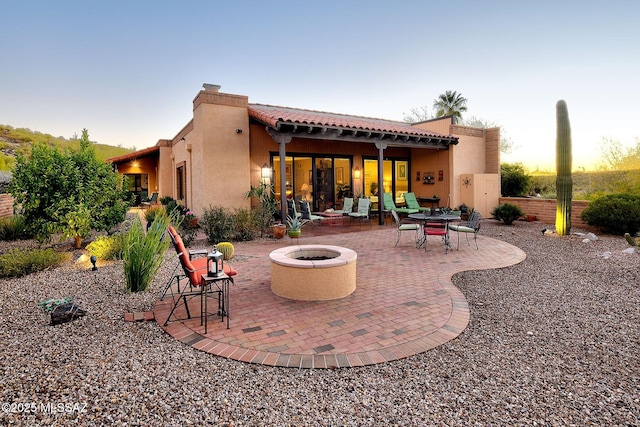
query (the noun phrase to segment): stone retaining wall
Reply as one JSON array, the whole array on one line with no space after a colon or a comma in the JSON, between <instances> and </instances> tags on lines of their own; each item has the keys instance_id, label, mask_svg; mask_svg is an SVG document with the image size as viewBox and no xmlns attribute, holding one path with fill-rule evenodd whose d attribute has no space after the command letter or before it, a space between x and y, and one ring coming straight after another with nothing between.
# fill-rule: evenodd
<instances>
[{"instance_id":1,"label":"stone retaining wall","mask_svg":"<svg viewBox=\"0 0 640 427\"><path fill-rule=\"evenodd\" d=\"M500 197L499 202L501 204L507 203L518 206L526 214L531 214L536 216L538 221L550 224L555 224L556 209L557 203L557 199L530 198L508 197ZM591 228L588 224L582 221L580 217L581 212L588 206L589 201L581 200L572 200L571 222L572 226L583 228Z\"/></svg>"}]
</instances>

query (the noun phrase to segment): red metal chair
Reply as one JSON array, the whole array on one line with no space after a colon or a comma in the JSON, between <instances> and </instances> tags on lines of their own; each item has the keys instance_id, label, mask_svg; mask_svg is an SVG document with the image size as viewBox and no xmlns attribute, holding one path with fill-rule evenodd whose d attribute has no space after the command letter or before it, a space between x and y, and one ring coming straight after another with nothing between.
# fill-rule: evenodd
<instances>
[{"instance_id":1,"label":"red metal chair","mask_svg":"<svg viewBox=\"0 0 640 427\"><path fill-rule=\"evenodd\" d=\"M424 238L425 253L427 249L428 236L433 235L437 236L441 236L443 241L445 245L445 253L447 253L449 246L448 236L448 232L446 228L438 227L430 227L428 226L424 228L425 240Z\"/></svg>"}]
</instances>

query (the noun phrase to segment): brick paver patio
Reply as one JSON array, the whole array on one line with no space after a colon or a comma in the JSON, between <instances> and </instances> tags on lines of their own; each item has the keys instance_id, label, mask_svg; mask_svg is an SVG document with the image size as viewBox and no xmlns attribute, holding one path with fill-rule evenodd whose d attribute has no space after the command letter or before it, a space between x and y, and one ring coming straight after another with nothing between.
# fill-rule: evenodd
<instances>
[{"instance_id":1,"label":"brick paver patio","mask_svg":"<svg viewBox=\"0 0 640 427\"><path fill-rule=\"evenodd\" d=\"M235 244L235 256L231 263L239 273L230 293L230 329L216 317L209 319L207 335L198 319L170 322L164 329L175 338L195 348L215 355L250 363L297 368L329 368L363 366L400 359L424 352L455 338L463 332L470 320L466 297L450 283L453 273L466 270L498 268L516 264L525 259L524 252L509 244L479 235L478 240L479 249L465 244L447 254L437 236L430 236L428 251L416 249L409 233L403 234L400 244L395 247L396 231L394 226L366 226L324 227L306 227L299 241L286 237L282 240L241 243ZM276 248L297 244L324 244L342 246L355 250L358 254L356 291L341 300L315 302L293 301L274 295L270 288L270 267L268 254ZM156 303L155 320L162 326L170 311L171 297ZM191 313L198 313L198 302L195 298L190 304Z\"/></svg>"}]
</instances>

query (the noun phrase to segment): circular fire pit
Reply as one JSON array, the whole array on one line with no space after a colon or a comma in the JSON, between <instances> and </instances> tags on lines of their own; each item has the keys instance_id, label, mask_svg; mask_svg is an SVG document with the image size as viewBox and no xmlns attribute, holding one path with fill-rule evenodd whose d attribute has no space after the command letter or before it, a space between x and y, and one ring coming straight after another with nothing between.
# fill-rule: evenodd
<instances>
[{"instance_id":1,"label":"circular fire pit","mask_svg":"<svg viewBox=\"0 0 640 427\"><path fill-rule=\"evenodd\" d=\"M284 247L270 252L271 268L271 288L274 293L283 297L296 300L313 301L333 300L345 297L353 293L356 287L356 263L357 255L355 251L343 247L326 245L302 245Z\"/></svg>"}]
</instances>

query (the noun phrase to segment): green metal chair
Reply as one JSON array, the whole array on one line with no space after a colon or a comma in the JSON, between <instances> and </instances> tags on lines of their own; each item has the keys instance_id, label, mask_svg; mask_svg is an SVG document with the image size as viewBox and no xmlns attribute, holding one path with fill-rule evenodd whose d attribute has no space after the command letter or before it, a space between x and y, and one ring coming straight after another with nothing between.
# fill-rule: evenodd
<instances>
[{"instance_id":1,"label":"green metal chair","mask_svg":"<svg viewBox=\"0 0 640 427\"><path fill-rule=\"evenodd\" d=\"M431 209L427 207L421 207L418 202L416 198L415 193L411 192L406 192L408 193L403 193L403 197L405 201L407 208L412 209L417 209L421 212L428 211L432 210Z\"/></svg>"},{"instance_id":2,"label":"green metal chair","mask_svg":"<svg viewBox=\"0 0 640 427\"><path fill-rule=\"evenodd\" d=\"M420 209L402 208L398 208L395 204L392 197L391 193L384 193L383 200L384 205L383 210L385 213L390 211L394 211L399 214L407 214L418 213Z\"/></svg>"},{"instance_id":3,"label":"green metal chair","mask_svg":"<svg viewBox=\"0 0 640 427\"><path fill-rule=\"evenodd\" d=\"M344 200L343 206L341 210L334 210L334 213L339 213L344 215L348 215L349 213L353 212L354 200L352 197L345 197Z\"/></svg>"},{"instance_id":4,"label":"green metal chair","mask_svg":"<svg viewBox=\"0 0 640 427\"><path fill-rule=\"evenodd\" d=\"M369 218L370 210L370 200L364 197L360 197L358 201L358 207L357 212L352 212L348 214L351 218L358 218L361 226L363 222L368 222L371 227L370 216Z\"/></svg>"},{"instance_id":5,"label":"green metal chair","mask_svg":"<svg viewBox=\"0 0 640 427\"><path fill-rule=\"evenodd\" d=\"M479 211L473 211L470 216L468 221L463 224L455 224L449 225L449 230L456 232L458 236L458 240L457 249L459 250L460 233L465 233L467 240L468 246L470 246L469 238L469 234L473 234L477 250L478 248L477 239L477 235L480 229L480 225L481 215Z\"/></svg>"},{"instance_id":6,"label":"green metal chair","mask_svg":"<svg viewBox=\"0 0 640 427\"><path fill-rule=\"evenodd\" d=\"M403 223L400 219L398 215L395 211L390 211L396 223L397 227L397 239L395 245L397 246L401 237L401 233L404 231L414 231L415 236L414 238L416 246L418 246L420 225L414 222L408 223L410 222Z\"/></svg>"}]
</instances>

